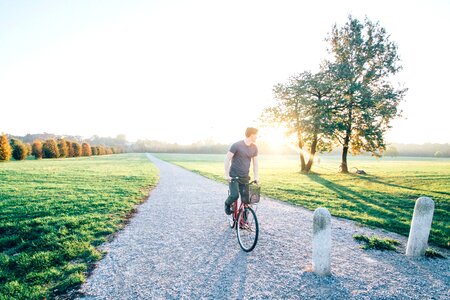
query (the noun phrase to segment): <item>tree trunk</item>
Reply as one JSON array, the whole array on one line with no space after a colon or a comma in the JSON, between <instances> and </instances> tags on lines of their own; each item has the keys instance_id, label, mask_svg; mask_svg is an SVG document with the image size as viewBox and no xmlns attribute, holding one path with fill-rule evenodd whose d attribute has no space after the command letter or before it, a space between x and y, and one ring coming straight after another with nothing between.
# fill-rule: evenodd
<instances>
[{"instance_id":1,"label":"tree trunk","mask_svg":"<svg viewBox=\"0 0 450 300\"><path fill-rule=\"evenodd\" d=\"M304 144L303 139L302 139L300 130L299 129L297 133L298 137L298 145L300 152L300 158L301 168L301 172L304 173L305 171L306 166L305 159L303 151Z\"/></svg>"},{"instance_id":2,"label":"tree trunk","mask_svg":"<svg viewBox=\"0 0 450 300\"><path fill-rule=\"evenodd\" d=\"M348 168L347 162L347 158L350 140L352 128L352 106L350 106L348 114L348 120L345 138L344 140L342 156L341 168L340 172L343 173L349 173Z\"/></svg>"},{"instance_id":3,"label":"tree trunk","mask_svg":"<svg viewBox=\"0 0 450 300\"><path fill-rule=\"evenodd\" d=\"M301 167L301 172L304 173L305 171L306 165L304 156L303 151L300 151L300 155Z\"/></svg>"},{"instance_id":4,"label":"tree trunk","mask_svg":"<svg viewBox=\"0 0 450 300\"><path fill-rule=\"evenodd\" d=\"M305 169L305 173L309 173L311 170L313 163L316 151L318 140L317 136L315 133L313 141L311 145L310 154L308 162Z\"/></svg>"},{"instance_id":5,"label":"tree trunk","mask_svg":"<svg viewBox=\"0 0 450 300\"><path fill-rule=\"evenodd\" d=\"M347 131L344 142L343 147L342 157L341 168L341 173L349 173L348 168L347 162L347 158L349 146L350 137L350 133Z\"/></svg>"},{"instance_id":6,"label":"tree trunk","mask_svg":"<svg viewBox=\"0 0 450 300\"><path fill-rule=\"evenodd\" d=\"M341 169L341 173L348 173L347 157L348 151L348 143L346 146L344 143L342 155ZM347 138L346 139L347 141Z\"/></svg>"}]
</instances>

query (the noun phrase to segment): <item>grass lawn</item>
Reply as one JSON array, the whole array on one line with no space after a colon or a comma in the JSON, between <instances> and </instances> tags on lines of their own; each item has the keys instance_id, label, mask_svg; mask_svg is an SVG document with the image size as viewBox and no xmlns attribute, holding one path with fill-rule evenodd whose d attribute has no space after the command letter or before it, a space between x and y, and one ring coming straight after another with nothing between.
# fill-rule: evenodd
<instances>
[{"instance_id":1,"label":"grass lawn","mask_svg":"<svg viewBox=\"0 0 450 300\"><path fill-rule=\"evenodd\" d=\"M51 298L81 284L93 263L103 256L95 247L106 241L109 236L123 226L127 216L133 211L135 205L145 199L151 188L155 186L158 180L157 169L143 154L122 154L114 155L62 159L14 161L0 163L0 299L38 299Z\"/></svg>"},{"instance_id":2,"label":"grass lawn","mask_svg":"<svg viewBox=\"0 0 450 300\"><path fill-rule=\"evenodd\" d=\"M337 172L340 161L338 157L328 156L321 156L320 163L313 166L314 174L304 175L299 173L299 161L297 156L260 156L260 179L262 183L262 193L270 197L290 202L313 210L320 206L327 207L332 215L354 220L362 224L382 228L408 236L411 219L416 199L421 196L430 196L435 202L435 209L430 237L430 242L441 247L450 248L450 159L438 158L387 158L377 159L370 157L350 157L350 166L365 170L369 175L341 174ZM223 163L224 155L162 154L156 154L159 158L172 162L195 172L216 180L224 182L223 175Z\"/></svg>"}]
</instances>

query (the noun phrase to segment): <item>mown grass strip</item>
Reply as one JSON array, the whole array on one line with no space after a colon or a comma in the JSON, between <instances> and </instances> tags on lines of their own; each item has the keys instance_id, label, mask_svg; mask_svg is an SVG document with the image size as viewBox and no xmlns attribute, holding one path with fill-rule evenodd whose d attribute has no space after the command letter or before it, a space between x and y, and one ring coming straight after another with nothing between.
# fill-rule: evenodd
<instances>
[{"instance_id":1,"label":"mown grass strip","mask_svg":"<svg viewBox=\"0 0 450 300\"><path fill-rule=\"evenodd\" d=\"M36 299L51 298L64 293L85 281L86 275L93 263L101 258L103 254L95 248L123 226L124 222L133 211L135 206L146 198L151 188L155 186L158 180L157 169L143 154L121 154L115 155L49 160L34 160L0 163L0 299Z\"/></svg>"}]
</instances>

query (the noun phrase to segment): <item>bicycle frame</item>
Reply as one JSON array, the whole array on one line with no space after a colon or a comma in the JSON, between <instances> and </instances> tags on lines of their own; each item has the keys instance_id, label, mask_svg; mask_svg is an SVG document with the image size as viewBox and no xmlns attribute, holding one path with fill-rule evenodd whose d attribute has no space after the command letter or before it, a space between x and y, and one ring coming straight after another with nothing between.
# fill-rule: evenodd
<instances>
[{"instance_id":1,"label":"bicycle frame","mask_svg":"<svg viewBox=\"0 0 450 300\"><path fill-rule=\"evenodd\" d=\"M233 218L235 226L236 226L238 215L241 210L247 208L249 205L242 202L240 198L240 196L233 204ZM240 202L239 205L239 210L238 207L238 201ZM242 225L241 223L240 225Z\"/></svg>"},{"instance_id":2,"label":"bicycle frame","mask_svg":"<svg viewBox=\"0 0 450 300\"><path fill-rule=\"evenodd\" d=\"M236 225L239 212L244 209L250 206L248 205L250 204L244 203L242 202L240 192L238 198L233 204L233 217L234 225L237 229ZM238 177L234 178L231 179L233 180L238 180ZM239 210L238 207L238 201L239 203ZM254 182L256 181L251 181Z\"/></svg>"}]
</instances>

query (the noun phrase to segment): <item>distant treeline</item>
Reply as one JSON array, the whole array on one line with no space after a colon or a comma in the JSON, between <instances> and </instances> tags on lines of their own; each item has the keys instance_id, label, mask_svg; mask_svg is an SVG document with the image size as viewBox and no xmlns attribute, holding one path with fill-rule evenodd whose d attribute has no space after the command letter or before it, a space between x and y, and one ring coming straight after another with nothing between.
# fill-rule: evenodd
<instances>
[{"instance_id":1,"label":"distant treeline","mask_svg":"<svg viewBox=\"0 0 450 300\"><path fill-rule=\"evenodd\" d=\"M76 141L80 143L84 142L88 143L92 145L115 146L125 147L128 143L125 135L120 134L115 137L102 137L95 135L90 138L84 138L80 136L62 135L57 135L49 133L41 133L39 134L28 134L24 136L17 136L9 135L10 139L11 138L19 139L25 143L30 143L30 144L36 140L40 140L42 141L50 139L58 139L63 138L67 140Z\"/></svg>"},{"instance_id":2,"label":"distant treeline","mask_svg":"<svg viewBox=\"0 0 450 300\"><path fill-rule=\"evenodd\" d=\"M126 152L127 146L120 141L120 145L106 146L102 144L98 145L91 145L87 140L83 141L80 137L68 137L58 136L51 134L40 134L28 135L24 137L10 136L3 134L0 137L0 161L7 161L13 158L16 160L24 160L28 156L33 156L37 159L48 158L63 158L98 155L106 155ZM98 141L98 137L89 141ZM120 136L119 140L123 140Z\"/></svg>"},{"instance_id":3,"label":"distant treeline","mask_svg":"<svg viewBox=\"0 0 450 300\"><path fill-rule=\"evenodd\" d=\"M393 144L387 147L386 152L383 154L386 156L407 156L430 157L450 157L450 144L424 143L426 144Z\"/></svg>"},{"instance_id":4,"label":"distant treeline","mask_svg":"<svg viewBox=\"0 0 450 300\"><path fill-rule=\"evenodd\" d=\"M133 143L128 142L125 135L118 135L115 137L102 137L95 135L87 139L80 136L63 136L46 133L41 134L28 134L24 136L7 136L6 140L17 157L23 157L23 152L26 151L27 155L34 155L38 153L37 157L40 157L39 151L33 151L33 145L36 141L40 141L42 145L42 157L71 157L110 154L129 152L173 153L223 154L227 152L231 144L218 143L211 139L206 140L185 145L186 144L171 143L154 140L139 140ZM388 145L383 155L387 157L406 156L429 157L450 157L450 144L439 144L435 143L417 144L399 144L395 143ZM258 145L259 153L264 154L297 154L295 145L289 146L274 147L270 145L269 141L259 140ZM339 155L341 148L336 148L328 153L324 153L321 155ZM53 139L58 147L58 156L54 153L54 146ZM62 144L61 140L65 141L68 148L67 153ZM0 145L0 161L2 156L1 143ZM40 149L38 142L34 148ZM15 153L12 149L16 149ZM88 148L90 148L90 155ZM27 149L22 151L23 148Z\"/></svg>"},{"instance_id":5,"label":"distant treeline","mask_svg":"<svg viewBox=\"0 0 450 300\"><path fill-rule=\"evenodd\" d=\"M186 153L223 154L227 152L230 146L229 144L222 144L207 140L202 142L198 142L186 145L174 143L169 143L153 140L139 140L131 145L130 151L135 152L171 153ZM417 144L399 144L395 143L388 146L383 155L387 157L406 156L429 157L450 157L450 144L439 144L435 143ZM258 142L259 153L264 154L296 154L295 146L289 147L290 146L273 147L266 140ZM341 150L340 148L334 148L331 152L322 154L323 155L339 155Z\"/></svg>"},{"instance_id":6,"label":"distant treeline","mask_svg":"<svg viewBox=\"0 0 450 300\"><path fill-rule=\"evenodd\" d=\"M140 152L163 153L194 153L205 154L226 153L230 145L216 143L209 141L198 142L186 145L175 143L170 143L153 140L139 140L132 144L130 149L134 152Z\"/></svg>"}]
</instances>

